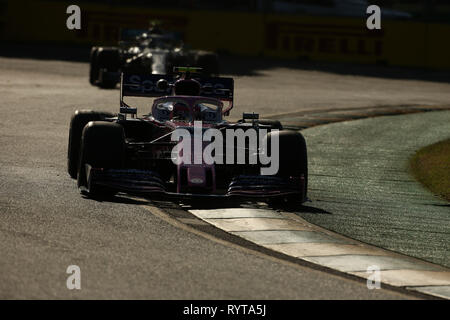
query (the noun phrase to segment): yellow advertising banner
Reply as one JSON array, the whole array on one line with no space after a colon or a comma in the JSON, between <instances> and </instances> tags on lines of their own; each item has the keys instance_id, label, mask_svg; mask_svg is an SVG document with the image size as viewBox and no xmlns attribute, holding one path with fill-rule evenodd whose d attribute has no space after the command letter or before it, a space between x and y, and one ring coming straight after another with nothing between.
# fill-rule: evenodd
<instances>
[{"instance_id":1,"label":"yellow advertising banner","mask_svg":"<svg viewBox=\"0 0 450 320\"><path fill-rule=\"evenodd\" d=\"M165 28L182 33L185 42L198 49L213 50L251 56L262 55L271 57L364 63L380 63L389 65L440 68L450 69L450 25L415 22L411 20L382 21L382 30L367 30L365 18L327 17L237 12L197 11L170 10L130 7L118 7L96 4L82 3L81 8L81 30L69 30L66 26L66 8L70 3L28 0L19 2L15 1L1 1L0 22L2 40L19 42L64 43L100 45L116 45L121 28L147 28L152 20L160 21ZM46 14L41 17L37 12Z\"/></svg>"}]
</instances>

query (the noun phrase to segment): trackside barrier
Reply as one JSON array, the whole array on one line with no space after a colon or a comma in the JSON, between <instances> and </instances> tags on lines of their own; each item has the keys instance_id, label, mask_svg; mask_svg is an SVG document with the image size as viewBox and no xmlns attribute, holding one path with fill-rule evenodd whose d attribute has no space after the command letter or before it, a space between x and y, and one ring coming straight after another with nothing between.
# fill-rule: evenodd
<instances>
[{"instance_id":1,"label":"trackside barrier","mask_svg":"<svg viewBox=\"0 0 450 320\"><path fill-rule=\"evenodd\" d=\"M35 43L63 43L101 45L116 44L120 28L147 28L150 20L160 20L167 29L182 32L185 41L197 49L214 50L249 56L265 56L285 58L366 63L382 63L399 66L426 67L438 69L450 69L450 24L416 22L412 20L382 20L382 29L370 31L365 26L365 18L319 17L297 15L181 10L169 10L134 7L116 7L99 4L81 3L82 19L82 30L67 30L66 25L66 9L70 2L29 0L22 1L0 0L0 40Z\"/></svg>"}]
</instances>

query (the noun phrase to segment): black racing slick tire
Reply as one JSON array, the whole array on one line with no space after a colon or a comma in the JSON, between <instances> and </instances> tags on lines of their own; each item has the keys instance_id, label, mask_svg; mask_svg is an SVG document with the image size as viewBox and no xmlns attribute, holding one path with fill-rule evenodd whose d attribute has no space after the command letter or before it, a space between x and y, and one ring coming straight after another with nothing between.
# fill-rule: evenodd
<instances>
[{"instance_id":1,"label":"black racing slick tire","mask_svg":"<svg viewBox=\"0 0 450 320\"><path fill-rule=\"evenodd\" d=\"M71 119L70 124L69 134L68 151L68 160L67 164L68 172L72 179L76 179L78 171L79 158L81 146L81 140L82 132L85 126L91 121L99 121L109 117L113 117L114 114L106 112L102 112L87 110L77 110Z\"/></svg>"},{"instance_id":2,"label":"black racing slick tire","mask_svg":"<svg viewBox=\"0 0 450 320\"><path fill-rule=\"evenodd\" d=\"M217 55L213 53L199 53L197 57L196 65L202 69L203 74L210 76L213 75L219 75L220 69L219 67L219 63Z\"/></svg>"},{"instance_id":3,"label":"black racing slick tire","mask_svg":"<svg viewBox=\"0 0 450 320\"><path fill-rule=\"evenodd\" d=\"M166 64L165 66L166 74L174 74L174 67L184 66L188 66L190 65L189 61L189 57L185 54L179 54L181 55L175 54L168 54L167 58L166 59Z\"/></svg>"},{"instance_id":4,"label":"black racing slick tire","mask_svg":"<svg viewBox=\"0 0 450 320\"><path fill-rule=\"evenodd\" d=\"M92 197L99 196L109 196L115 194L115 191L108 188L89 184L87 177L86 164L93 168L114 169L120 169L124 167L125 151L125 140L124 129L120 124L113 122L95 121L91 121L84 127L82 135L80 159L79 163L77 181L78 187L86 194Z\"/></svg>"},{"instance_id":5,"label":"black racing slick tire","mask_svg":"<svg viewBox=\"0 0 450 320\"><path fill-rule=\"evenodd\" d=\"M120 51L119 48L113 47L100 47L97 51L96 58L98 69L98 74L103 70L111 72L116 72L120 69L121 63ZM104 79L100 76L97 82L101 88L114 88L117 84L117 80L108 80Z\"/></svg>"},{"instance_id":6,"label":"black racing slick tire","mask_svg":"<svg viewBox=\"0 0 450 320\"><path fill-rule=\"evenodd\" d=\"M297 202L300 200L306 200L308 183L308 170L307 149L306 142L302 134L295 131L285 130L283 131L276 131L268 133L267 137L268 141L272 140L273 136L277 134L279 141L279 169L276 176L285 177L304 177L304 193L302 199L300 199L296 196L291 198L283 199L289 202Z\"/></svg>"},{"instance_id":7,"label":"black racing slick tire","mask_svg":"<svg viewBox=\"0 0 450 320\"><path fill-rule=\"evenodd\" d=\"M91 85L96 85L97 79L98 81L99 69L97 55L98 51L98 47L94 47L91 49L90 56L90 64L89 81Z\"/></svg>"}]
</instances>

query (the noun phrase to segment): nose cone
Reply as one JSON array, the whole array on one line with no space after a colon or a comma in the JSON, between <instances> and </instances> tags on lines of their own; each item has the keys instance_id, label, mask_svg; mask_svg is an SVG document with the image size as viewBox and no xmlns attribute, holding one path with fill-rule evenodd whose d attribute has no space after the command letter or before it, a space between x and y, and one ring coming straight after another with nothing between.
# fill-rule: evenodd
<instances>
[{"instance_id":1,"label":"nose cone","mask_svg":"<svg viewBox=\"0 0 450 320\"><path fill-rule=\"evenodd\" d=\"M202 166L189 166L187 169L188 184L189 186L198 187L205 187L206 185L206 171L204 167Z\"/></svg>"},{"instance_id":2,"label":"nose cone","mask_svg":"<svg viewBox=\"0 0 450 320\"><path fill-rule=\"evenodd\" d=\"M215 191L215 169L213 165L199 164L192 164L188 165L182 164L178 166L178 178L177 193L193 193L208 194Z\"/></svg>"}]
</instances>

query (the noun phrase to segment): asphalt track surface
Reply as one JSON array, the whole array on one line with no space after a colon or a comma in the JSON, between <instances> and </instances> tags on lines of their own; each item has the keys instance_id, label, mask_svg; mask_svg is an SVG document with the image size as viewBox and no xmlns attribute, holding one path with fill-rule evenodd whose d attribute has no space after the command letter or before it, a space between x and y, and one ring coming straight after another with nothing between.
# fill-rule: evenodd
<instances>
[{"instance_id":1,"label":"asphalt track surface","mask_svg":"<svg viewBox=\"0 0 450 320\"><path fill-rule=\"evenodd\" d=\"M0 58L0 86L2 118L0 129L0 256L0 298L132 298L167 299L401 299L415 296L386 290L368 290L363 282L288 263L209 240L170 224L149 212L147 202L119 197L110 202L101 202L82 198L66 171L66 157L69 119L76 109L89 109L117 111L119 90L101 90L90 86L87 81L88 64L52 61ZM257 111L262 113L287 112L304 108L341 106L370 100L389 89L402 103L441 103L449 99L449 84L408 80L409 89L399 80L365 79L351 76L346 90L354 93L353 98L342 92L338 98L335 94L346 80L339 76L322 72L306 71L301 75L297 71L285 69L264 70L256 77L244 76L236 79L236 112ZM75 264L81 267L82 287L81 291L69 291L66 287L66 267ZM374 81L379 88L370 93L361 93L359 85L370 90ZM392 98L374 100L373 104L389 104L396 99ZM320 103L314 104L314 96L320 93ZM261 80L260 85L253 84L255 80ZM293 93L294 98L285 95ZM326 85L331 90L323 90Z\"/></svg>"},{"instance_id":2,"label":"asphalt track surface","mask_svg":"<svg viewBox=\"0 0 450 320\"><path fill-rule=\"evenodd\" d=\"M313 213L303 212L299 214L308 221L358 240L449 267L450 263L449 241L450 237L450 206L448 202L435 196L413 178L408 169L409 159L418 149L450 137L450 111L419 113L400 116L379 117L361 120L344 122L306 129L303 133L310 146L309 151L310 197L312 201L309 205L318 209Z\"/></svg>"}]
</instances>

